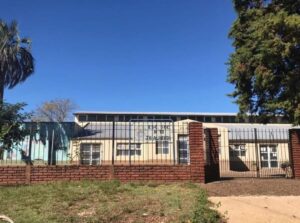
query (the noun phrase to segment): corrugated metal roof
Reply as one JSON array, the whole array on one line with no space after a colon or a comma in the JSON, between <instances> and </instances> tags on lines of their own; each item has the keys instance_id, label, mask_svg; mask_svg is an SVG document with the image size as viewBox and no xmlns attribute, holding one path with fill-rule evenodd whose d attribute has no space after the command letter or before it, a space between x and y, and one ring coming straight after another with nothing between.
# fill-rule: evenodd
<instances>
[{"instance_id":1,"label":"corrugated metal roof","mask_svg":"<svg viewBox=\"0 0 300 223\"><path fill-rule=\"evenodd\" d=\"M275 140L277 141L284 140L284 141L289 139L289 131L288 131L292 126L293 125L285 124L270 124L266 125L262 124L218 124L218 126L222 127L227 129L228 133L229 140L238 140L236 141L243 140L249 140L254 141L255 139L255 129L256 131L256 136L258 141L267 141L269 140L271 142Z\"/></svg>"},{"instance_id":2,"label":"corrugated metal roof","mask_svg":"<svg viewBox=\"0 0 300 223\"><path fill-rule=\"evenodd\" d=\"M113 124L111 123L107 123L99 125L100 124L94 123L89 123L89 124L81 128L79 131L78 137L79 137L83 139L112 139L113 137ZM114 134L115 139L130 139L130 133L129 128L123 125L116 124L115 127L115 136Z\"/></svg>"}]
</instances>

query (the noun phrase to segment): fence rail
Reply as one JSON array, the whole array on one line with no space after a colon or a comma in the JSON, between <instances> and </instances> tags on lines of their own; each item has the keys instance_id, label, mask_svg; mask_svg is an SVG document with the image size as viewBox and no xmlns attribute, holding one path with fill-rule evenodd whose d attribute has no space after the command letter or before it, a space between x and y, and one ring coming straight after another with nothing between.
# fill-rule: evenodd
<instances>
[{"instance_id":1,"label":"fence rail","mask_svg":"<svg viewBox=\"0 0 300 223\"><path fill-rule=\"evenodd\" d=\"M246 128L244 129L232 128L230 129L219 129L219 157L220 173L221 177L267 177L291 177L292 172L290 167L291 163L291 155L289 143L289 134L288 129L278 128L274 129L270 128L259 129L255 128Z\"/></svg>"},{"instance_id":2,"label":"fence rail","mask_svg":"<svg viewBox=\"0 0 300 223\"><path fill-rule=\"evenodd\" d=\"M22 142L16 143L9 149L4 149L4 145L0 141L0 165L24 165L29 163L35 165L68 165L72 164L91 165L120 164L128 165L143 164L164 164L168 165L177 164L189 164L189 147L188 126L188 122L174 122L171 120L131 120L128 122L83 122L79 124L75 123L24 123L24 128L26 128L28 133Z\"/></svg>"},{"instance_id":3,"label":"fence rail","mask_svg":"<svg viewBox=\"0 0 300 223\"><path fill-rule=\"evenodd\" d=\"M190 165L189 130L189 121L157 120L143 120L133 119L127 122L105 121L101 122L35 123L24 123L27 134L23 141L16 143L10 148L4 149L5 145L0 141L0 165L23 165L27 164L40 165L110 165L114 164L127 165L174 165L179 164ZM242 128L232 126L219 128L213 139L208 137L208 132L204 130L204 138L206 149L204 157L207 166L213 163L215 169L218 162L220 177L291 177L291 157L289 133L289 129L280 127ZM211 147L214 151L208 151Z\"/></svg>"}]
</instances>

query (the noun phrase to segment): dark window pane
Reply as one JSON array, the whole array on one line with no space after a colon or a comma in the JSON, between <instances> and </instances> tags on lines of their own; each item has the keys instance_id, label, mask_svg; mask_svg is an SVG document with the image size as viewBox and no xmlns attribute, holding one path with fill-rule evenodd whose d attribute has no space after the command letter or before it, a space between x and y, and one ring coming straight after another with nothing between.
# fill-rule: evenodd
<instances>
[{"instance_id":1,"label":"dark window pane","mask_svg":"<svg viewBox=\"0 0 300 223\"><path fill-rule=\"evenodd\" d=\"M106 116L104 115L98 115L97 120L100 121L106 121Z\"/></svg>"},{"instance_id":2,"label":"dark window pane","mask_svg":"<svg viewBox=\"0 0 300 223\"><path fill-rule=\"evenodd\" d=\"M97 115L88 115L88 121L97 121Z\"/></svg>"},{"instance_id":3,"label":"dark window pane","mask_svg":"<svg viewBox=\"0 0 300 223\"><path fill-rule=\"evenodd\" d=\"M179 162L182 164L187 164L188 162L188 160L184 158L180 158Z\"/></svg>"},{"instance_id":4,"label":"dark window pane","mask_svg":"<svg viewBox=\"0 0 300 223\"><path fill-rule=\"evenodd\" d=\"M89 165L90 163L90 161L85 159L82 159L81 162L81 164L85 165Z\"/></svg>"},{"instance_id":5,"label":"dark window pane","mask_svg":"<svg viewBox=\"0 0 300 223\"><path fill-rule=\"evenodd\" d=\"M198 116L197 119L197 121L203 122L204 120L203 116Z\"/></svg>"},{"instance_id":6,"label":"dark window pane","mask_svg":"<svg viewBox=\"0 0 300 223\"><path fill-rule=\"evenodd\" d=\"M268 167L268 161L261 161L261 167Z\"/></svg>"},{"instance_id":7,"label":"dark window pane","mask_svg":"<svg viewBox=\"0 0 300 223\"><path fill-rule=\"evenodd\" d=\"M79 121L86 121L86 115L79 115L78 117Z\"/></svg>"},{"instance_id":8,"label":"dark window pane","mask_svg":"<svg viewBox=\"0 0 300 223\"><path fill-rule=\"evenodd\" d=\"M212 118L208 116L209 117L205 117L205 122L211 122L212 120Z\"/></svg>"},{"instance_id":9,"label":"dark window pane","mask_svg":"<svg viewBox=\"0 0 300 223\"><path fill-rule=\"evenodd\" d=\"M112 115L108 115L107 117L107 121L114 121L114 116Z\"/></svg>"},{"instance_id":10,"label":"dark window pane","mask_svg":"<svg viewBox=\"0 0 300 223\"><path fill-rule=\"evenodd\" d=\"M276 161L271 161L271 167L276 168L274 167L278 167L278 162Z\"/></svg>"}]
</instances>

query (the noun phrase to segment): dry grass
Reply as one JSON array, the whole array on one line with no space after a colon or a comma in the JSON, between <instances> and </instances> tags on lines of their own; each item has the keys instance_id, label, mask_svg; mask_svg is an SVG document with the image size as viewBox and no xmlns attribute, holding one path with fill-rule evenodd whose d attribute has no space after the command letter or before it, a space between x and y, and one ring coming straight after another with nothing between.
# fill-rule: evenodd
<instances>
[{"instance_id":1,"label":"dry grass","mask_svg":"<svg viewBox=\"0 0 300 223\"><path fill-rule=\"evenodd\" d=\"M203 185L203 188L207 190L208 194L211 196L242 196L261 195L284 196L289 196L293 195L300 196L300 180L279 178L271 179L245 178L243 179L234 179L230 180L230 179L215 182Z\"/></svg>"},{"instance_id":2,"label":"dry grass","mask_svg":"<svg viewBox=\"0 0 300 223\"><path fill-rule=\"evenodd\" d=\"M183 184L132 183L122 184L117 181L98 182L86 181L81 182L62 182L40 185L13 187L0 187L0 213L11 217L16 223L27 222L33 223L36 222L78 222L82 223L87 222L122 222L126 223L135 222L189 222L193 215L197 201L197 194L203 190L197 185L187 183Z\"/></svg>"}]
</instances>

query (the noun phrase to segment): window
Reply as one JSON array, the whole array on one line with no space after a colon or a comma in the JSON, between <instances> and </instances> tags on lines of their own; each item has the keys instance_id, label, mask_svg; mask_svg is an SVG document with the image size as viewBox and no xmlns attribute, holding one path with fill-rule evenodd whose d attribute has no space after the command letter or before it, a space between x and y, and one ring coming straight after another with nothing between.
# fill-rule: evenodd
<instances>
[{"instance_id":1,"label":"window","mask_svg":"<svg viewBox=\"0 0 300 223\"><path fill-rule=\"evenodd\" d=\"M157 141L156 144L156 154L168 154L169 152L169 141Z\"/></svg>"},{"instance_id":2,"label":"window","mask_svg":"<svg viewBox=\"0 0 300 223\"><path fill-rule=\"evenodd\" d=\"M100 163L100 144L90 144L85 143L81 144L80 154L81 160L81 164L88 165L99 165Z\"/></svg>"},{"instance_id":3,"label":"window","mask_svg":"<svg viewBox=\"0 0 300 223\"><path fill-rule=\"evenodd\" d=\"M117 146L117 156L129 156L129 152L131 156L134 155L140 156L141 154L141 144L137 143L130 144L128 143L118 143Z\"/></svg>"},{"instance_id":4,"label":"window","mask_svg":"<svg viewBox=\"0 0 300 223\"><path fill-rule=\"evenodd\" d=\"M116 118L112 115L108 115L107 117L107 121L114 121L115 119Z\"/></svg>"},{"instance_id":5,"label":"window","mask_svg":"<svg viewBox=\"0 0 300 223\"><path fill-rule=\"evenodd\" d=\"M78 118L79 121L86 121L86 117L88 116L85 115L79 115Z\"/></svg>"},{"instance_id":6,"label":"window","mask_svg":"<svg viewBox=\"0 0 300 223\"><path fill-rule=\"evenodd\" d=\"M119 121L124 121L125 119L123 115L119 115Z\"/></svg>"},{"instance_id":7,"label":"window","mask_svg":"<svg viewBox=\"0 0 300 223\"><path fill-rule=\"evenodd\" d=\"M277 150L277 146L275 145L260 145L260 153L261 163L261 167L270 168L278 167Z\"/></svg>"},{"instance_id":8,"label":"window","mask_svg":"<svg viewBox=\"0 0 300 223\"><path fill-rule=\"evenodd\" d=\"M93 115L95 114L91 115L88 115L88 121L97 121L97 115Z\"/></svg>"},{"instance_id":9,"label":"window","mask_svg":"<svg viewBox=\"0 0 300 223\"><path fill-rule=\"evenodd\" d=\"M233 156L245 156L246 154L245 145L236 144L234 145L230 145L230 149L232 157Z\"/></svg>"},{"instance_id":10,"label":"window","mask_svg":"<svg viewBox=\"0 0 300 223\"><path fill-rule=\"evenodd\" d=\"M186 135L179 135L178 138L178 147L179 163L182 164L188 164L189 162L189 149L188 136Z\"/></svg>"},{"instance_id":11,"label":"window","mask_svg":"<svg viewBox=\"0 0 300 223\"><path fill-rule=\"evenodd\" d=\"M197 119L197 121L203 122L204 119L203 116L198 116Z\"/></svg>"},{"instance_id":12,"label":"window","mask_svg":"<svg viewBox=\"0 0 300 223\"><path fill-rule=\"evenodd\" d=\"M97 121L106 121L106 115L97 115Z\"/></svg>"},{"instance_id":13,"label":"window","mask_svg":"<svg viewBox=\"0 0 300 223\"><path fill-rule=\"evenodd\" d=\"M218 117L220 116L216 117L216 122L221 123L222 121L222 117Z\"/></svg>"},{"instance_id":14,"label":"window","mask_svg":"<svg viewBox=\"0 0 300 223\"><path fill-rule=\"evenodd\" d=\"M208 116L205 117L205 122L212 122L212 117Z\"/></svg>"}]
</instances>

